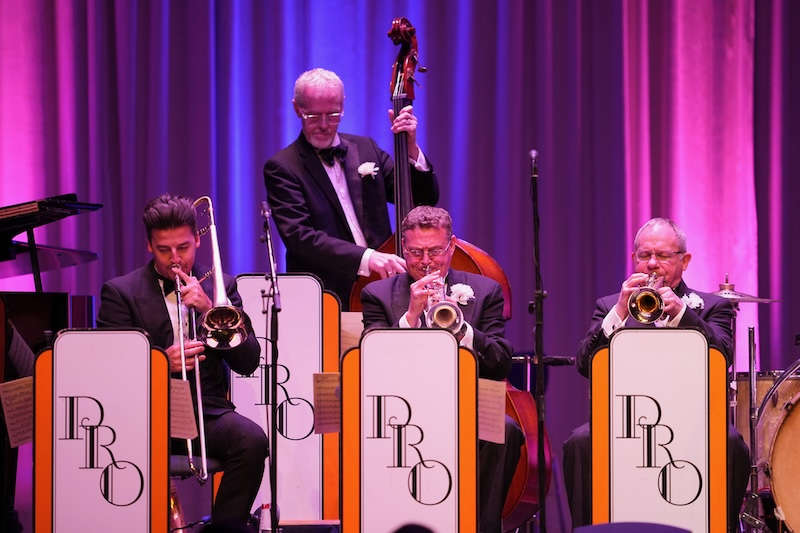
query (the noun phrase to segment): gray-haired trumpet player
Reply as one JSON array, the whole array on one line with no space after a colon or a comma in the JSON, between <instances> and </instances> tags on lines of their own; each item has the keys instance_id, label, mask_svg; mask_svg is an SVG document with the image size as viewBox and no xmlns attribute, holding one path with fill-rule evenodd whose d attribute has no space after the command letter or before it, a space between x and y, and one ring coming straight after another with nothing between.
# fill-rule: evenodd
<instances>
[{"instance_id":1,"label":"gray-haired trumpet player","mask_svg":"<svg viewBox=\"0 0 800 533\"><path fill-rule=\"evenodd\" d=\"M450 265L456 244L450 216L445 209L421 205L411 210L401 223L403 253L408 271L388 278L370 283L362 290L363 320L366 329L380 327L431 327L436 303L444 297L460 311L463 323L451 329L459 340L460 345L471 348L477 354L480 377L498 380L504 380L510 371L512 350L511 343L504 337L505 321L502 314L504 301L500 286L495 281L483 276L451 269ZM484 441L479 441L479 508L481 533L500 533L502 509L520 453L520 447L524 439L520 428L506 416L505 444L496 444Z\"/></svg>"},{"instance_id":2,"label":"gray-haired trumpet player","mask_svg":"<svg viewBox=\"0 0 800 533\"><path fill-rule=\"evenodd\" d=\"M704 332L711 347L719 348L730 365L733 360L733 333L731 329L734 309L730 301L716 295L689 288L682 277L691 260L686 235L676 223L666 218L652 218L638 230L634 239L632 256L634 273L623 282L619 293L599 298L596 302L589 329L578 348L577 365L580 373L588 378L592 355L599 349L608 345L612 332L621 327L692 327ZM564 444L563 453L565 482L574 527L591 524L591 449L589 423L575 429ZM740 435L730 427L728 439L728 491L729 527L734 528L746 488L749 466L749 453Z\"/></svg>"},{"instance_id":3,"label":"gray-haired trumpet player","mask_svg":"<svg viewBox=\"0 0 800 533\"><path fill-rule=\"evenodd\" d=\"M200 242L194 205L189 198L164 194L150 201L144 209L143 217L147 240L147 249L153 256L149 262L127 274L110 280L103 285L97 324L101 327L137 327L147 331L153 345L163 348L167 353L170 371L174 377L180 377L182 370L179 338L181 331L188 332L192 323L189 316L192 312L199 316L216 304L209 295L214 295L214 278L203 279L208 269L195 264L195 254ZM260 349L248 318L244 315L245 334L238 345L229 349L214 349L197 340L184 340L184 352L187 371L192 371L199 365L206 440L208 455L220 462L224 472L212 513L214 523L235 527L245 524L262 479L265 459L269 451L267 437L258 425L235 412L233 404L227 399L229 369L241 374L251 374L258 367ZM242 307L233 277L217 273L222 279L227 299L234 307ZM182 327L178 320L178 301L175 287L177 275L182 303L189 312L182 312ZM171 454L187 454L185 441L172 441ZM195 391L192 386L193 400L197 406Z\"/></svg>"}]
</instances>

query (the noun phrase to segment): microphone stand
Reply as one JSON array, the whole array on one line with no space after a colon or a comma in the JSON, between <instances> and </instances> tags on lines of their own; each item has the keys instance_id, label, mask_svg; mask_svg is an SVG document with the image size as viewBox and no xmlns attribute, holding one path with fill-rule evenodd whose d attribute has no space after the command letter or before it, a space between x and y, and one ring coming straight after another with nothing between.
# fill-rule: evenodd
<instances>
[{"instance_id":1,"label":"microphone stand","mask_svg":"<svg viewBox=\"0 0 800 533\"><path fill-rule=\"evenodd\" d=\"M533 299L529 303L529 313L534 315L533 335L534 339L532 358L536 376L535 398L537 407L537 455L538 477L539 527L540 533L546 533L546 483L544 438L545 432L545 396L544 391L545 385L544 376L545 366L543 358L544 354L543 341L543 304L548 292L542 288L543 283L542 279L540 261L539 228L540 230L538 198L538 180L537 151L532 149L529 153L531 160L531 195L533 219L533 264L535 279L535 287ZM529 360L527 367L527 383L530 384L531 365Z\"/></svg>"},{"instance_id":2,"label":"microphone stand","mask_svg":"<svg viewBox=\"0 0 800 533\"><path fill-rule=\"evenodd\" d=\"M277 451L278 447L277 414L277 376L278 354L278 314L281 310L280 294L276 272L275 258L270 230L270 224L271 212L265 200L261 202L261 214L264 220L264 233L263 240L267 246L269 269L265 277L269 284L269 290L262 289L262 314L269 314L269 319L265 322L267 331L265 338L271 343L271 359L269 367L269 380L265 382L264 387L269 386L269 391L265 391L265 398L270 398L268 416L270 423L270 449L269 472L271 500L270 505L270 517L271 531L278 532L279 516L277 500ZM268 305L271 299L272 305Z\"/></svg>"}]
</instances>

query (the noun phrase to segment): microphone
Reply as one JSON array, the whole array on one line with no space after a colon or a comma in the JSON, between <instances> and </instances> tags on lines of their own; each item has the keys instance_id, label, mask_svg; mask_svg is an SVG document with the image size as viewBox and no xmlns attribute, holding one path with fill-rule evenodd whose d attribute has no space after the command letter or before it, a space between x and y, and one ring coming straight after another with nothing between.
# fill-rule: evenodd
<instances>
[{"instance_id":1,"label":"microphone","mask_svg":"<svg viewBox=\"0 0 800 533\"><path fill-rule=\"evenodd\" d=\"M531 160L531 179L538 179L538 167L537 163L538 153L536 149L531 149L529 152L529 156Z\"/></svg>"}]
</instances>

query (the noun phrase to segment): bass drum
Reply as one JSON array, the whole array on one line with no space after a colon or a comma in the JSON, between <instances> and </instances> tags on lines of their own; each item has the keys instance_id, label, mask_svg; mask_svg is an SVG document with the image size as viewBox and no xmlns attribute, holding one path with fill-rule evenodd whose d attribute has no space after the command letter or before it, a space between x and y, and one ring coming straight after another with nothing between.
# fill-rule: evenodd
<instances>
[{"instance_id":1,"label":"bass drum","mask_svg":"<svg viewBox=\"0 0 800 533\"><path fill-rule=\"evenodd\" d=\"M793 531L800 531L800 465L800 454L797 450L800 446L800 409L794 409L800 401L800 392L784 405L784 415L773 440L770 449L768 469L772 494L775 501L775 516L777 520L782 521Z\"/></svg>"}]
</instances>

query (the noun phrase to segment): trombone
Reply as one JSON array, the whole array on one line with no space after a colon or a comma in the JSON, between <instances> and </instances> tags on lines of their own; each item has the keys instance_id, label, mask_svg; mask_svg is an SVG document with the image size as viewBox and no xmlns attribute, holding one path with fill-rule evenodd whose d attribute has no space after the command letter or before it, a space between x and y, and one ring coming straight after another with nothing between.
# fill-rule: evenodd
<instances>
[{"instance_id":1,"label":"trombone","mask_svg":"<svg viewBox=\"0 0 800 533\"><path fill-rule=\"evenodd\" d=\"M197 230L200 236L208 233L211 240L212 270L204 275L200 281L213 274L213 288L212 307L200 316L199 326L195 327L195 312L189 313L189 329L193 336L196 331L196 338L208 347L218 350L232 349L245 341L248 335L244 313L240 309L229 304L225 288L212 201L209 196L202 196L193 203L195 210L205 204L204 211L208 213L209 225ZM198 425L198 434L200 445L200 466L196 465L194 460L192 439L186 439L189 469L201 485L208 480L208 469L200 372L200 360L196 357L194 367L194 383L196 394ZM179 344L182 379L188 381L185 350L184 311L180 290L181 284L180 276L176 272L175 281L178 314ZM169 504L170 512L170 520L176 527L170 529L182 529L186 527L177 495L171 491Z\"/></svg>"},{"instance_id":2,"label":"trombone","mask_svg":"<svg viewBox=\"0 0 800 533\"><path fill-rule=\"evenodd\" d=\"M212 307L200 316L199 325L195 328L195 313L190 313L191 322L190 332L197 332L197 339L208 347L219 350L234 348L244 342L248 335L243 311L229 304L225 288L212 200L209 196L202 196L194 201L193 206L195 210L205 204L205 210L208 214L209 225L198 230L199 235L209 234L211 240L212 268L209 274L213 275L213 288ZM188 461L190 469L201 483L205 483L208 477L206 445L200 373L200 360L195 358L194 381L196 393L201 464L199 468L194 464L192 440L187 438ZM176 291L178 314L182 378L185 382L187 378L182 309L182 301L180 291L180 278L176 273Z\"/></svg>"}]
</instances>

